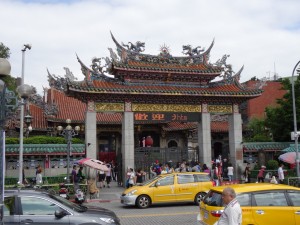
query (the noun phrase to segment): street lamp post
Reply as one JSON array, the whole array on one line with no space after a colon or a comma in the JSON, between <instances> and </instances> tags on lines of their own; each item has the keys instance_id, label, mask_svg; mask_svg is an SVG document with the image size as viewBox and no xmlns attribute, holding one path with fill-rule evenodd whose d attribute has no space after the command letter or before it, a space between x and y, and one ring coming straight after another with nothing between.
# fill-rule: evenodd
<instances>
[{"instance_id":1,"label":"street lamp post","mask_svg":"<svg viewBox=\"0 0 300 225\"><path fill-rule=\"evenodd\" d=\"M32 131L31 120L32 122L32 117L29 113L29 110L26 115L25 117L24 115L25 125L26 123L26 128L25 137L27 138L29 137L29 133Z\"/></svg>"},{"instance_id":2,"label":"street lamp post","mask_svg":"<svg viewBox=\"0 0 300 225\"><path fill-rule=\"evenodd\" d=\"M17 99L14 93L14 92L8 90L3 80L1 78L0 81L0 134L0 171L1 169L0 176L0 218L2 223L3 221L3 211L4 193L5 165L5 128L4 130L5 125L5 121L9 118L9 114L15 110L17 103ZM0 78L4 76L9 76L11 68L10 64L6 59L0 58Z\"/></svg>"},{"instance_id":3,"label":"street lamp post","mask_svg":"<svg viewBox=\"0 0 300 225\"><path fill-rule=\"evenodd\" d=\"M296 109L295 96L294 79L294 75L295 71L299 65L300 63L300 61L298 61L298 62L295 66L292 73L292 94L293 108L293 112L294 130L295 143L296 155L296 163L297 175L298 179L300 177L299 164L299 158L298 141L299 135L297 131L297 126ZM300 69L299 67L297 71Z\"/></svg>"},{"instance_id":4,"label":"street lamp post","mask_svg":"<svg viewBox=\"0 0 300 225\"><path fill-rule=\"evenodd\" d=\"M67 183L70 183L70 173L69 169L70 165L70 157L71 151L72 137L78 135L79 130L80 132L80 127L76 125L74 130L70 124L71 124L71 120L69 119L66 120L67 125L64 130L62 126L58 126L57 129L60 135L64 136L67 142Z\"/></svg>"},{"instance_id":5,"label":"street lamp post","mask_svg":"<svg viewBox=\"0 0 300 225\"><path fill-rule=\"evenodd\" d=\"M19 160L19 184L22 184L23 178L23 145L24 127L24 109L25 101L32 93L32 87L29 86L24 84L24 80L25 62L25 53L27 49L30 50L32 46L29 44L24 44L24 46L22 50L22 69L21 86L18 87L17 90L21 98L21 102L20 121L20 133Z\"/></svg>"}]
</instances>

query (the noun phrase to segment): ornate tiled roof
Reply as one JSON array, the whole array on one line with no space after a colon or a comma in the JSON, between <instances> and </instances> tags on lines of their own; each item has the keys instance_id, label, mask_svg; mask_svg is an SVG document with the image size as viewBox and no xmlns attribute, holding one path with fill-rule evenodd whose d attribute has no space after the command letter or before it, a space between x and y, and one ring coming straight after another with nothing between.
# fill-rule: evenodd
<instances>
[{"instance_id":1,"label":"ornate tiled roof","mask_svg":"<svg viewBox=\"0 0 300 225\"><path fill-rule=\"evenodd\" d=\"M199 97L206 102L212 98L220 98L229 97L234 98L239 102L252 98L260 96L262 91L258 89L248 89L242 86L239 82L240 75L243 67L235 76L230 64L226 64L226 60L229 55L224 55L222 59L213 64L209 63L209 56L213 43L206 51L192 48L190 45L184 46L184 50L187 50L188 56L174 57L168 52L167 47L162 47L162 52L158 55L150 55L141 53L144 47L144 43L139 42L135 45L130 42L126 45L118 43L112 34L112 38L117 47L117 55L110 47L111 58L106 57L104 66L100 65L103 58L94 58L91 65L92 69L88 67L77 57L86 80L80 81L74 81L74 79L67 79L66 92L70 95L85 101L88 95L95 100L103 98L112 101L124 101L123 97L130 101L138 96L148 95L148 97L160 95L163 99L172 96L183 96L196 97L200 102ZM217 82L210 82L218 76L224 79ZM101 94L101 96L96 97L95 94ZM122 97L116 95L127 95Z\"/></svg>"},{"instance_id":2,"label":"ornate tiled roof","mask_svg":"<svg viewBox=\"0 0 300 225\"><path fill-rule=\"evenodd\" d=\"M66 96L63 92L58 90L54 88L50 88L48 91L48 97L47 101L48 105L54 104L56 105L58 110L56 116L51 116L47 117L48 121L59 121L63 122L67 119L71 119L72 123L80 122L81 123L84 121L86 108L86 104L74 98Z\"/></svg>"},{"instance_id":3,"label":"ornate tiled roof","mask_svg":"<svg viewBox=\"0 0 300 225\"><path fill-rule=\"evenodd\" d=\"M29 111L32 117L32 121L31 125L34 129L35 130L47 130L47 123L43 109L36 105L30 103L29 107Z\"/></svg>"},{"instance_id":4,"label":"ornate tiled roof","mask_svg":"<svg viewBox=\"0 0 300 225\"><path fill-rule=\"evenodd\" d=\"M67 145L65 144L24 144L23 147L24 147L23 152L24 155L38 155L42 154L53 155L66 155L67 153ZM71 155L81 155L85 154L85 144L72 144L71 149ZM6 155L19 155L19 144L7 144L5 147Z\"/></svg>"},{"instance_id":5,"label":"ornate tiled roof","mask_svg":"<svg viewBox=\"0 0 300 225\"><path fill-rule=\"evenodd\" d=\"M250 142L248 143L243 143L243 150L246 151L257 151L261 150L268 151L281 151L284 149L285 149L291 145L291 143L289 142Z\"/></svg>"},{"instance_id":6,"label":"ornate tiled roof","mask_svg":"<svg viewBox=\"0 0 300 225\"><path fill-rule=\"evenodd\" d=\"M290 144L289 147L287 147L281 151L285 152L296 152L295 144ZM298 150L300 153L300 147L298 144Z\"/></svg>"},{"instance_id":7,"label":"ornate tiled roof","mask_svg":"<svg viewBox=\"0 0 300 225\"><path fill-rule=\"evenodd\" d=\"M111 36L117 48L117 52L118 56L110 49L112 61L109 63L108 71L114 74L116 78L123 80L137 78L141 80L145 80L145 74L140 71L144 71L155 73L151 75L152 80L180 80L190 82L202 80L206 80L205 82L212 80L221 73L223 69L220 63L215 65L210 64L208 61L211 49L212 49L214 42L211 45L206 51L199 46L193 49L191 45L183 45L183 52L187 56L173 56L170 54L169 47L165 46L165 45L161 47L161 52L157 55L152 55L141 53L144 51L145 43L140 42L136 42L136 44L129 42L128 45L120 44L111 33ZM136 71L139 73L133 74L131 73L127 74L117 72L123 70L132 71ZM193 74L193 80L185 75Z\"/></svg>"},{"instance_id":8,"label":"ornate tiled roof","mask_svg":"<svg viewBox=\"0 0 300 225\"><path fill-rule=\"evenodd\" d=\"M209 81L210 80L214 78L222 72L222 68L216 68L203 64L198 64L186 66L182 65L174 64L171 65L167 64L162 64L148 63L142 62L130 61L126 64L119 62L114 62L113 67L111 70L123 69L131 71L135 71L133 70L139 71L141 70L151 72L149 71L155 72L157 73L159 69L159 72L171 73L175 73L180 71L181 73L190 74L196 74L194 75L201 73L203 77L203 75L210 75Z\"/></svg>"},{"instance_id":9,"label":"ornate tiled roof","mask_svg":"<svg viewBox=\"0 0 300 225\"><path fill-rule=\"evenodd\" d=\"M217 86L207 87L196 86L190 85L191 86L170 85L151 85L146 83L142 84L133 85L121 84L118 83L100 80L93 80L91 85L89 85L85 82L73 82L68 84L68 93L70 94L74 92L95 94L117 94L146 95L156 95L181 96L214 97L237 97L248 98L252 98L260 96L263 91L256 89L249 90L240 88L236 83Z\"/></svg>"}]
</instances>

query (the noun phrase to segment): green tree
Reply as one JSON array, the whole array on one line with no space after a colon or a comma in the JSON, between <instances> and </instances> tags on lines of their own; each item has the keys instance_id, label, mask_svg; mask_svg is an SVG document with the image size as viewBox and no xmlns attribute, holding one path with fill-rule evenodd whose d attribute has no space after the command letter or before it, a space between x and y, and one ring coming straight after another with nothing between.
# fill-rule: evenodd
<instances>
[{"instance_id":1,"label":"green tree","mask_svg":"<svg viewBox=\"0 0 300 225\"><path fill-rule=\"evenodd\" d=\"M247 130L250 131L251 131L251 135L249 137L245 138L245 141L252 142L267 142L272 141L271 137L269 136L269 132L264 128L266 128L265 121L264 119L254 118L252 118L247 125Z\"/></svg>"},{"instance_id":2,"label":"green tree","mask_svg":"<svg viewBox=\"0 0 300 225\"><path fill-rule=\"evenodd\" d=\"M8 89L15 92L16 90L16 79L10 76L3 76L5 77L1 77L1 78L5 83L6 84ZM9 59L11 52L10 54L10 49L1 42L0 43L0 58L1 58Z\"/></svg>"},{"instance_id":3,"label":"green tree","mask_svg":"<svg viewBox=\"0 0 300 225\"><path fill-rule=\"evenodd\" d=\"M283 89L288 91L287 92L282 99L277 99L278 107L267 107L265 111L266 113L266 127L270 128L272 132L274 141L291 141L290 133L294 130L293 114L292 93L292 86L290 80L286 78L282 80ZM297 76L294 83L295 87L295 95L297 118L297 127L299 128L300 122L299 124L300 118L300 76Z\"/></svg>"},{"instance_id":4,"label":"green tree","mask_svg":"<svg viewBox=\"0 0 300 225\"><path fill-rule=\"evenodd\" d=\"M11 53L10 54L10 49L7 47L1 42L0 43L0 58L4 58L7 59L9 58Z\"/></svg>"}]
</instances>

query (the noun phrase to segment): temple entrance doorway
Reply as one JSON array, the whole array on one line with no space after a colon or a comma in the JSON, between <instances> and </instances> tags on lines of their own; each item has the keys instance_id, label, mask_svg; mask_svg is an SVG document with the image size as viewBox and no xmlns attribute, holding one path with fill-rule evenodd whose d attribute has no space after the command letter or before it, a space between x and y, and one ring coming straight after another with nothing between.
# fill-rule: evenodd
<instances>
[{"instance_id":1,"label":"temple entrance doorway","mask_svg":"<svg viewBox=\"0 0 300 225\"><path fill-rule=\"evenodd\" d=\"M222 147L222 143L220 142L215 142L213 147L214 151L213 150L214 155L212 156L214 160L219 157L219 155L223 156Z\"/></svg>"}]
</instances>

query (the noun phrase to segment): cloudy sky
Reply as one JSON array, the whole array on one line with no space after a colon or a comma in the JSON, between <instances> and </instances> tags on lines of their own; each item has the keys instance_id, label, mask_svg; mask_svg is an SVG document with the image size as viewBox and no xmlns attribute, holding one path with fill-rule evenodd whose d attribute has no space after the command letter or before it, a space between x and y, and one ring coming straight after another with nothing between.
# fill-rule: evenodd
<instances>
[{"instance_id":1,"label":"cloudy sky","mask_svg":"<svg viewBox=\"0 0 300 225\"><path fill-rule=\"evenodd\" d=\"M76 58L76 53L86 65L90 65L92 57L102 57L109 56L108 47L116 48L110 36L110 30L120 43L143 41L146 46L145 53L157 55L161 46L165 45L169 47L173 56L182 56L182 45L202 46L207 48L215 38L215 44L211 52L210 62L214 63L225 54L231 55L226 62L233 65L233 70L238 71L244 64L244 70L241 77L241 83L255 76L259 78L272 78L276 72L281 77L291 76L294 67L300 59L300 0L294 0L180 0L18 0L0 0L0 28L0 42L10 48L11 56L9 60L12 66L12 76L16 77L21 76L22 66L22 52L23 44L32 43L32 49L26 51L25 62L25 83L35 86L41 95L43 87L48 87L47 74L47 67L51 74L64 76L65 72L63 67L68 67L79 80L84 79Z\"/></svg>"}]
</instances>

